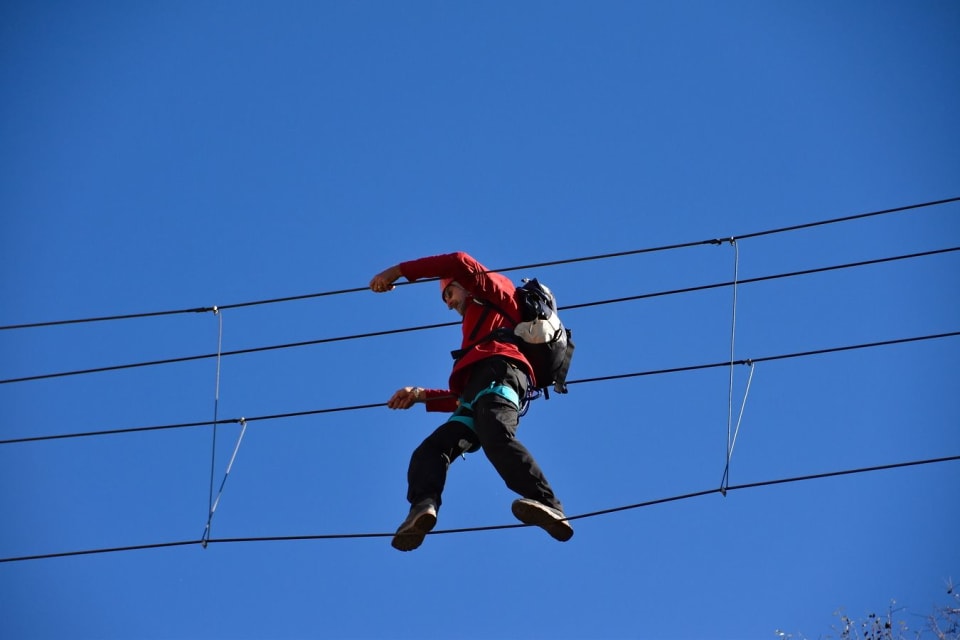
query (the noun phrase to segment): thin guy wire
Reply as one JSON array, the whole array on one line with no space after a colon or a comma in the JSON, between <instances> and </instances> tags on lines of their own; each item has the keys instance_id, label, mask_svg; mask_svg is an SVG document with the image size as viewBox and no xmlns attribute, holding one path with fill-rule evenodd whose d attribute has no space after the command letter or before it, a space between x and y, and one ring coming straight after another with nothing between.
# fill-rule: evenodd
<instances>
[{"instance_id":1,"label":"thin guy wire","mask_svg":"<svg viewBox=\"0 0 960 640\"><path fill-rule=\"evenodd\" d=\"M739 247L736 240L732 237L729 241L734 251L734 276L732 290L732 312L730 346L730 364L729 373L728 396L727 434L726 449L726 459L723 480L721 486L721 493L726 494L725 486L728 481L731 453L731 438L735 360L735 347L738 281L739 265Z\"/></svg>"},{"instance_id":2,"label":"thin guy wire","mask_svg":"<svg viewBox=\"0 0 960 640\"><path fill-rule=\"evenodd\" d=\"M942 339L960 336L960 331L944 333L828 348L735 361L733 364L754 366L756 362L766 362L887 346ZM28 437L0 440L0 445L14 444L62 439L113 435L209 426L211 422L189 422L174 424L126 428L78 433ZM719 362L596 377L567 381L568 385L620 380L632 378L704 370L729 366L730 362L725 360ZM246 422L264 421L370 409L384 407L386 402L291 412L245 418ZM220 420L218 424L239 423L240 419Z\"/></svg>"},{"instance_id":3,"label":"thin guy wire","mask_svg":"<svg viewBox=\"0 0 960 640\"><path fill-rule=\"evenodd\" d=\"M239 418L241 429L233 451L229 461L216 498L213 502L210 510L204 532L202 545L206 549L212 525L212 520L224 491L225 485L231 471L247 428L247 421L243 418Z\"/></svg>"},{"instance_id":4,"label":"thin guy wire","mask_svg":"<svg viewBox=\"0 0 960 640\"><path fill-rule=\"evenodd\" d=\"M735 239L746 239L788 232L929 207L960 201L960 196L944 199L812 222L734 236ZM536 263L525 265L495 269L498 272L505 272L637 255L719 243L717 239L708 239L590 256ZM211 307L196 307L185 309L160 311L27 323L0 326L0 331L131 319L213 311ZM357 287L316 293L282 297L223 305L219 305L221 310L302 300L367 291L368 287ZM436 280L432 278L421 280L425 282ZM399 287L413 283L398 283Z\"/></svg>"},{"instance_id":5,"label":"thin guy wire","mask_svg":"<svg viewBox=\"0 0 960 640\"><path fill-rule=\"evenodd\" d=\"M731 459L742 421L755 370L755 366L753 362L748 360L749 369L749 373L745 391L734 432L732 441L729 446L728 456L723 478L721 484L721 492L725 497L729 481L730 458Z\"/></svg>"},{"instance_id":6,"label":"thin guy wire","mask_svg":"<svg viewBox=\"0 0 960 640\"><path fill-rule=\"evenodd\" d=\"M218 416L222 352L223 321L223 317L216 305L213 309L214 314L218 317L219 323L217 349L216 372L215 394L214 403L214 415L212 434L210 474L208 509L208 516L204 533L203 539L206 540L209 534L214 507L213 500L214 480L215 472Z\"/></svg>"},{"instance_id":7,"label":"thin guy wire","mask_svg":"<svg viewBox=\"0 0 960 640\"><path fill-rule=\"evenodd\" d=\"M909 461L776 479L730 486L726 491L735 491L859 474L942 463L960 460L960 455ZM0 558L0 563L7 563L153 549L203 544L202 540L179 541L114 547ZM314 540L332 540L393 537L396 533L346 533L335 534L242 537L211 539L206 542L212 544L267 542L284 542ZM568 517L568 521L588 519L620 512L702 497L720 492L715 488L590 512ZM525 528L534 525L518 524L507 524L431 531L428 535L458 534L476 532Z\"/></svg>"},{"instance_id":8,"label":"thin guy wire","mask_svg":"<svg viewBox=\"0 0 960 640\"><path fill-rule=\"evenodd\" d=\"M224 352L223 356L241 355L360 339L448 327L457 326L459 321L440 323L342 336L236 350ZM738 284L742 285L809 275L837 270L847 269L944 254L960 251L960 246L844 264L750 278L740 280ZM0 380L0 384L9 384L73 376L179 363L214 358L217 354L201 354L166 359L35 375ZM612 299L560 306L558 311L564 311L652 298L690 293L731 286L733 282L716 283L643 294Z\"/></svg>"},{"instance_id":9,"label":"thin guy wire","mask_svg":"<svg viewBox=\"0 0 960 640\"><path fill-rule=\"evenodd\" d=\"M742 401L730 448L730 454L732 456L738 436L744 413L747 399L751 388L753 378L756 368L753 362L748 359L747 364L749 367L749 373L744 395L743 401Z\"/></svg>"}]
</instances>

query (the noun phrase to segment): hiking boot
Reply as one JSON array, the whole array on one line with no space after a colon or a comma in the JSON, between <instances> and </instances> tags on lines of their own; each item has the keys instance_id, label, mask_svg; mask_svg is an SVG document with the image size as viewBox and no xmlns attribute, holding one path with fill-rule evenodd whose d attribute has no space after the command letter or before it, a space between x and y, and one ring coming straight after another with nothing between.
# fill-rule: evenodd
<instances>
[{"instance_id":1,"label":"hiking boot","mask_svg":"<svg viewBox=\"0 0 960 640\"><path fill-rule=\"evenodd\" d=\"M523 498L514 501L512 505L512 511L515 517L525 524L539 526L555 539L559 541L564 542L572 538L574 531L563 512L532 499Z\"/></svg>"},{"instance_id":2,"label":"hiking boot","mask_svg":"<svg viewBox=\"0 0 960 640\"><path fill-rule=\"evenodd\" d=\"M402 551L410 551L420 547L427 533L431 531L437 522L437 507L435 501L431 499L425 499L412 506L407 517L398 529L392 540L392 546L396 549Z\"/></svg>"}]
</instances>

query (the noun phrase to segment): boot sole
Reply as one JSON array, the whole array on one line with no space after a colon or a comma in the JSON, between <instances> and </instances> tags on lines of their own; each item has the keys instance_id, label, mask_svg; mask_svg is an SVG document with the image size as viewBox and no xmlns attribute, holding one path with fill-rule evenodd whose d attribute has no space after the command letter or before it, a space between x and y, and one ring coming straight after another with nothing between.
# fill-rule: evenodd
<instances>
[{"instance_id":1,"label":"boot sole","mask_svg":"<svg viewBox=\"0 0 960 640\"><path fill-rule=\"evenodd\" d=\"M394 548L400 551L411 551L417 549L423 542L426 536L433 528L437 521L436 513L426 512L417 517L407 528L397 532L393 538L391 544Z\"/></svg>"},{"instance_id":2,"label":"boot sole","mask_svg":"<svg viewBox=\"0 0 960 640\"><path fill-rule=\"evenodd\" d=\"M512 504L512 511L515 517L525 524L539 527L545 530L550 536L559 541L564 542L570 540L574 533L572 527L566 520L558 519L552 514L536 503L518 500Z\"/></svg>"}]
</instances>

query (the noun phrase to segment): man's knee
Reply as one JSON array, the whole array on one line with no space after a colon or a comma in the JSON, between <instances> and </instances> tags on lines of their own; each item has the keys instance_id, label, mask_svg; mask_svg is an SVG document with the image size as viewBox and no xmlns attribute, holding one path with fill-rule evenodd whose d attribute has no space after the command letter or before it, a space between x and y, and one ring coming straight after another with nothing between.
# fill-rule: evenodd
<instances>
[{"instance_id":1,"label":"man's knee","mask_svg":"<svg viewBox=\"0 0 960 640\"><path fill-rule=\"evenodd\" d=\"M434 460L438 458L445 458L446 463L449 464L449 458L444 453L444 447L441 439L432 436L425 439L413 452L412 459L416 461L421 461Z\"/></svg>"}]
</instances>

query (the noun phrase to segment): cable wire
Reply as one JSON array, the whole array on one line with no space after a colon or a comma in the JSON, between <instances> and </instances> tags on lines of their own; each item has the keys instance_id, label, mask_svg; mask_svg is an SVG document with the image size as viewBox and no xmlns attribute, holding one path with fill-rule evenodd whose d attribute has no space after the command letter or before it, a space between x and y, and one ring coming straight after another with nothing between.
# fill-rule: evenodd
<instances>
[{"instance_id":1,"label":"cable wire","mask_svg":"<svg viewBox=\"0 0 960 640\"><path fill-rule=\"evenodd\" d=\"M728 492L858 474L862 474L925 465L937 464L960 460L960 454L944 457L909 461L849 469L740 484L727 487ZM154 549L203 544L202 539L177 541L30 555L0 558L0 563L8 563ZM311 540L333 540L394 537L395 533L343 533L331 534L213 538L206 540L207 544L304 541ZM568 517L568 521L589 519L621 512L692 499L718 493L720 489L713 488L705 490L662 498L585 513ZM443 535L525 528L535 525L517 524L508 524L431 531L428 535Z\"/></svg>"},{"instance_id":2,"label":"cable wire","mask_svg":"<svg viewBox=\"0 0 960 640\"><path fill-rule=\"evenodd\" d=\"M960 201L960 197L954 197L945 199L864 213L814 222L787 226L769 230L738 235L736 239L741 240L755 238L763 236L796 231L821 226L858 220L900 212L928 207Z\"/></svg>"},{"instance_id":3,"label":"cable wire","mask_svg":"<svg viewBox=\"0 0 960 640\"><path fill-rule=\"evenodd\" d=\"M740 279L738 285L750 284L810 275L845 269L855 268L950 253L960 251L960 246L876 259L867 260L769 275ZM568 305L559 307L560 311L577 309L666 296L683 294L733 286L735 281L727 281L710 284L694 286L632 296L627 296L599 301Z\"/></svg>"},{"instance_id":4,"label":"cable wire","mask_svg":"<svg viewBox=\"0 0 960 640\"><path fill-rule=\"evenodd\" d=\"M217 308L224 310L333 296L367 291L369 287L355 287L330 291L266 299L222 305L218 307L197 307L182 309L100 316L94 317L14 324L0 326L0 331L57 326L76 324L209 312ZM864 213L738 235L731 239L747 239L788 232L902 212L921 209L960 201L959 197L954 197ZM631 250L501 268L492 271L505 272L638 255L718 243L723 241L715 239L707 239ZM420 280L429 283L437 278ZM399 286L414 283L398 283Z\"/></svg>"},{"instance_id":5,"label":"cable wire","mask_svg":"<svg viewBox=\"0 0 960 640\"><path fill-rule=\"evenodd\" d=\"M734 252L734 276L732 288L732 300L730 350L730 361L728 391L728 405L726 451L725 468L721 485L721 492L726 495L725 487L728 482L730 462L732 451L731 439L735 359L735 346L737 311L737 299L739 272L739 246L734 238L729 240Z\"/></svg>"},{"instance_id":6,"label":"cable wire","mask_svg":"<svg viewBox=\"0 0 960 640\"><path fill-rule=\"evenodd\" d=\"M673 295L678 295L732 286L736 284L742 285L848 269L945 254L960 251L960 246L946 248L901 255L763 276L732 281L722 282L590 302L560 306L558 311L565 311ZM241 349L223 352L222 357L241 355L345 341L370 338L460 325L459 321L447 322L354 334L350 335ZM209 353L148 361L18 377L0 380L0 385L106 372L187 362L218 357L216 353Z\"/></svg>"},{"instance_id":7,"label":"cable wire","mask_svg":"<svg viewBox=\"0 0 960 640\"><path fill-rule=\"evenodd\" d=\"M960 336L960 330L957 331L835 347L733 361L733 365L748 365L753 367L754 363L789 359L917 342L942 339ZM6 445L62 439L90 437L209 426L214 423L208 421L125 428L77 433L36 436L0 440L0 445ZM582 384L701 370L731 366L731 360L718 362L588 378L567 381L568 385ZM220 420L216 424L239 424L243 419L247 422L264 421L377 408L386 406L386 402L282 413L236 419Z\"/></svg>"},{"instance_id":8,"label":"cable wire","mask_svg":"<svg viewBox=\"0 0 960 640\"><path fill-rule=\"evenodd\" d=\"M203 537L204 541L208 538L215 506L213 497L217 442L217 426L219 422L219 401L221 372L223 325L223 314L214 306L213 312L218 318L218 327L216 374L214 401L210 472L208 515Z\"/></svg>"},{"instance_id":9,"label":"cable wire","mask_svg":"<svg viewBox=\"0 0 960 640\"><path fill-rule=\"evenodd\" d=\"M752 360L748 360L746 364L748 364L750 369L747 382L736 425L733 431L732 441L729 438L729 427L728 430L728 449L726 463L721 483L721 491L722 495L726 496L726 492L729 485L730 469L730 463L742 422L746 404L756 368Z\"/></svg>"},{"instance_id":10,"label":"cable wire","mask_svg":"<svg viewBox=\"0 0 960 640\"><path fill-rule=\"evenodd\" d=\"M241 427L234 449L227 466L217 494L216 499L211 501L209 512L202 539L202 545L205 549L209 541L210 535L212 528L212 521L223 494L227 480L229 476L236 458L247 428L247 422L242 416L239 420Z\"/></svg>"}]
</instances>

